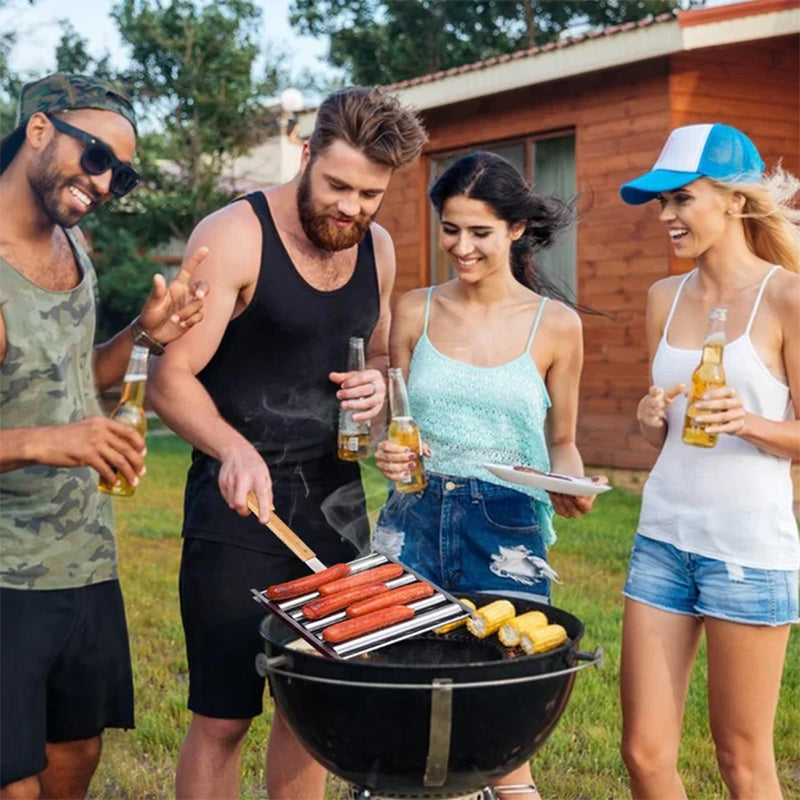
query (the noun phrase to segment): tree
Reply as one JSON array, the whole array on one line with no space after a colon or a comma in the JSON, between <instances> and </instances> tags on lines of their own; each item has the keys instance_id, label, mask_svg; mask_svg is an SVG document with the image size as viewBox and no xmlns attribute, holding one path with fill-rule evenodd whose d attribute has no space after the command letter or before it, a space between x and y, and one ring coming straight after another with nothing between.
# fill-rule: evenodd
<instances>
[{"instance_id":1,"label":"tree","mask_svg":"<svg viewBox=\"0 0 800 800\"><path fill-rule=\"evenodd\" d=\"M251 0L118 0L111 14L130 53L130 67L115 73L108 55L95 59L86 40L66 21L61 21L61 37L55 52L56 70L92 74L123 86L132 95L140 120L136 164L143 181L132 194L106 205L84 219L81 226L91 239L101 298L98 314L99 339L106 338L131 320L138 311L159 267L151 256L153 249L170 241L184 242L199 220L231 199L231 190L220 178L227 163L277 128L277 104L268 101L291 83L313 89L313 79L304 74L298 83L285 67L290 55L280 47L269 45L260 60L264 65L256 77L255 65L260 56L261 12ZM15 42L15 32L0 32L0 129L4 134L13 128L21 79L9 68L8 55ZM0 8L19 2L34 0L0 0Z\"/></svg>"},{"instance_id":2,"label":"tree","mask_svg":"<svg viewBox=\"0 0 800 800\"><path fill-rule=\"evenodd\" d=\"M703 5L705 0L417 0L291 0L290 22L299 33L316 36L329 35L330 43L327 59L331 65L344 69L354 83L366 85L390 83L556 40L563 31L573 26L604 27L691 5Z\"/></svg>"},{"instance_id":3,"label":"tree","mask_svg":"<svg viewBox=\"0 0 800 800\"><path fill-rule=\"evenodd\" d=\"M23 82L20 77L10 66L10 55L17 39L17 33L13 30L3 30L0 34L0 136L4 136L14 129L16 120L18 96ZM0 0L0 10L13 7L14 3L10 0ZM27 5L33 5L35 0L27 0Z\"/></svg>"},{"instance_id":4,"label":"tree","mask_svg":"<svg viewBox=\"0 0 800 800\"><path fill-rule=\"evenodd\" d=\"M185 241L199 220L231 199L231 190L220 180L225 164L264 137L273 121L264 100L278 91L287 77L274 50L261 78L253 79L254 63L259 54L260 11L248 0L223 0L201 4L184 0L120 0L111 13L131 53L131 66L115 78L127 87L135 101L140 126L136 163L143 180L134 192L87 217L83 226L91 236L100 285L99 327L104 337L130 321L141 305L157 268L148 253L171 240ZM59 67L80 62L86 43L66 30L59 47ZM108 62L91 62L87 65L97 71Z\"/></svg>"}]
</instances>

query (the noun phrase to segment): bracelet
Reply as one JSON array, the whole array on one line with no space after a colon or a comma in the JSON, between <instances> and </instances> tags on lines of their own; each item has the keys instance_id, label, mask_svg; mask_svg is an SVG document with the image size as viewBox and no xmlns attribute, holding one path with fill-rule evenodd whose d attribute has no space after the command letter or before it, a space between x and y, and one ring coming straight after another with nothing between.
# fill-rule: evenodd
<instances>
[{"instance_id":1,"label":"bracelet","mask_svg":"<svg viewBox=\"0 0 800 800\"><path fill-rule=\"evenodd\" d=\"M152 337L142 326L139 315L137 316L130 326L134 344L148 349L151 355L159 356L164 354L165 346Z\"/></svg>"}]
</instances>

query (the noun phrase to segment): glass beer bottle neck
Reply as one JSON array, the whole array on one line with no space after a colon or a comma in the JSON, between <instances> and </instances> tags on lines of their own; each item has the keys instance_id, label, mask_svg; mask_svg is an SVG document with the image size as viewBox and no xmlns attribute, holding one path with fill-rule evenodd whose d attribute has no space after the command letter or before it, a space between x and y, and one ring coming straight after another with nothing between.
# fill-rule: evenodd
<instances>
[{"instance_id":1,"label":"glass beer bottle neck","mask_svg":"<svg viewBox=\"0 0 800 800\"><path fill-rule=\"evenodd\" d=\"M131 404L140 407L144 406L145 393L146 383L145 379L132 380L130 381L126 379L121 396L120 405L127 404Z\"/></svg>"},{"instance_id":2,"label":"glass beer bottle neck","mask_svg":"<svg viewBox=\"0 0 800 800\"><path fill-rule=\"evenodd\" d=\"M392 419L409 418L411 417L409 400L405 382L402 372L399 368L391 368L389 371L389 389L390 411Z\"/></svg>"},{"instance_id":3,"label":"glass beer bottle neck","mask_svg":"<svg viewBox=\"0 0 800 800\"><path fill-rule=\"evenodd\" d=\"M722 362L723 348L723 343L708 343L704 345L702 355L702 363L707 364L719 364Z\"/></svg>"},{"instance_id":4,"label":"glass beer bottle neck","mask_svg":"<svg viewBox=\"0 0 800 800\"><path fill-rule=\"evenodd\" d=\"M348 371L363 371L365 368L365 362L364 343L362 338L352 337L349 342L348 365Z\"/></svg>"}]
</instances>

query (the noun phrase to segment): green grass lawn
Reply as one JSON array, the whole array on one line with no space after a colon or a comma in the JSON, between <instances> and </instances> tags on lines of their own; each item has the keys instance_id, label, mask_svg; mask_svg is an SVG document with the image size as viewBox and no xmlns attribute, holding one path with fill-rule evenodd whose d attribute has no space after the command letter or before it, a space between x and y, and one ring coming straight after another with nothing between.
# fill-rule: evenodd
<instances>
[{"instance_id":1,"label":"green grass lawn","mask_svg":"<svg viewBox=\"0 0 800 800\"><path fill-rule=\"evenodd\" d=\"M171 435L148 437L148 474L134 498L114 500L123 588L125 594L134 665L137 728L131 732L111 731L106 735L103 758L91 788L90 798L172 798L174 766L190 714L185 708L188 678L178 603L177 581L181 542L182 491L189 454L188 447ZM558 520L559 543L550 551L551 561L564 583L553 590L553 603L582 619L586 631L581 650L602 646L606 657L602 670L586 669L578 674L574 690L561 722L533 759L533 774L546 800L626 798L630 796L618 750L621 725L618 696L622 599L621 595L628 554L638 516L639 496L617 489L598 498L593 514L580 521ZM689 693L680 765L689 796L706 800L727 797L716 769L706 715L705 652L702 648ZM800 795L800 633L796 628L791 637L775 731L779 771L787 799ZM272 710L267 700L267 712L253 723L243 757L242 797L264 798L264 756ZM364 468L368 502L373 513L385 497L385 483L374 467ZM328 798L342 797L341 782L329 780Z\"/></svg>"}]
</instances>

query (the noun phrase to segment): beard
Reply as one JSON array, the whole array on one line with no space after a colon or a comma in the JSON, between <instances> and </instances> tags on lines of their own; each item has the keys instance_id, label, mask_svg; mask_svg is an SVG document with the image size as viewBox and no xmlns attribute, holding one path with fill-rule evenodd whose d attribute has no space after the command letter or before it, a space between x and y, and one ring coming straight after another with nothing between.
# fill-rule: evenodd
<instances>
[{"instance_id":1,"label":"beard","mask_svg":"<svg viewBox=\"0 0 800 800\"><path fill-rule=\"evenodd\" d=\"M297 194L297 208L301 225L306 236L317 248L328 251L338 251L345 250L361 242L372 221L374 215L368 215L360 214L354 217L350 226L346 228L337 228L331 221L331 213L314 211L311 189L310 178L311 163L300 177Z\"/></svg>"},{"instance_id":2,"label":"beard","mask_svg":"<svg viewBox=\"0 0 800 800\"><path fill-rule=\"evenodd\" d=\"M58 169L55 149L56 143L55 136L45 147L35 165L29 178L30 187L41 209L53 224L66 228L74 227L93 206L87 208L85 212L77 211L59 201L59 197L70 183ZM91 189L80 187L82 191L91 197L93 193Z\"/></svg>"}]
</instances>

